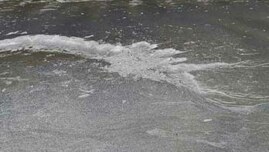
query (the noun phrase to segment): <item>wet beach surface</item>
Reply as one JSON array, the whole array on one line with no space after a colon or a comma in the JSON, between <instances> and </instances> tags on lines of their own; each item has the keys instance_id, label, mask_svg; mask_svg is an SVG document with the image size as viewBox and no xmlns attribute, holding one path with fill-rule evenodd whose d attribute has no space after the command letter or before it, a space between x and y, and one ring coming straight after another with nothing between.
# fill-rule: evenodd
<instances>
[{"instance_id":1,"label":"wet beach surface","mask_svg":"<svg viewBox=\"0 0 269 152\"><path fill-rule=\"evenodd\" d=\"M265 1L157 1L150 0L146 1L66 1L62 0L54 1L18 1L0 1L0 151L9 152L23 151L44 152L72 151L109 152L139 152L143 151L170 152L269 152L269 44L269 3Z\"/></svg>"}]
</instances>

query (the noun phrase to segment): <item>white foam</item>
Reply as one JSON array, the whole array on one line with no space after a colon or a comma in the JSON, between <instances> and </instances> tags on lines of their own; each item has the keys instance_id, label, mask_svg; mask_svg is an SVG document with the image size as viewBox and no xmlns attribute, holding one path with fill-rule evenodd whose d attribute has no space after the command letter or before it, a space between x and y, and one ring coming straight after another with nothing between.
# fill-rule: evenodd
<instances>
[{"instance_id":1,"label":"white foam","mask_svg":"<svg viewBox=\"0 0 269 152\"><path fill-rule=\"evenodd\" d=\"M16 31L14 32L10 32L5 35L12 35L20 33L18 32L20 31Z\"/></svg>"},{"instance_id":2,"label":"white foam","mask_svg":"<svg viewBox=\"0 0 269 152\"><path fill-rule=\"evenodd\" d=\"M165 81L180 87L183 85L189 87L193 90L199 91L199 85L194 76L189 73L192 71L212 69L229 65L225 63L194 64L182 63L188 60L185 58L174 58L173 56L182 52L178 50L170 48L162 49L157 49L158 45L145 42L140 42L125 46L119 44L115 45L109 44L101 44L95 41L88 41L82 38L61 36L57 35L35 35L33 36L21 36L16 38L3 40L0 41L0 52L9 51L15 51L27 49L33 51L61 52L66 53L80 55L87 57L102 59L112 64L104 69L110 72L116 72L125 77L131 75L135 78L145 78L157 81Z\"/></svg>"}]
</instances>

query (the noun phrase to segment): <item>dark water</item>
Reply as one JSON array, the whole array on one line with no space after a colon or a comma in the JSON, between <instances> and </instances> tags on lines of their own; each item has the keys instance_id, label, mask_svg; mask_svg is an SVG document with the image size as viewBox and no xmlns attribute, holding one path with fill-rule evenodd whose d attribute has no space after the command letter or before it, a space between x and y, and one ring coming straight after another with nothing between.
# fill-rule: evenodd
<instances>
[{"instance_id":1,"label":"dark water","mask_svg":"<svg viewBox=\"0 0 269 152\"><path fill-rule=\"evenodd\" d=\"M0 151L8 152L21 151L48 151L131 152L152 151L171 152L264 152L269 151L269 43L269 3L265 1L157 1L150 0L144 1L87 1L83 2L49 1L15 1L0 1Z\"/></svg>"}]
</instances>

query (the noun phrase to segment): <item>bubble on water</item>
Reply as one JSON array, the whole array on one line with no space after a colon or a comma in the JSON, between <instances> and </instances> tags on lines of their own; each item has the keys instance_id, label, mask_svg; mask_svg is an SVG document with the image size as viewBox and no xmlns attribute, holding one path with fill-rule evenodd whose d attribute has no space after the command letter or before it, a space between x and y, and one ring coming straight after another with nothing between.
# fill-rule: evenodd
<instances>
[{"instance_id":1,"label":"bubble on water","mask_svg":"<svg viewBox=\"0 0 269 152\"><path fill-rule=\"evenodd\" d=\"M147 130L146 133L153 136L164 137L168 137L167 131L163 130L164 129L155 128L151 130Z\"/></svg>"}]
</instances>

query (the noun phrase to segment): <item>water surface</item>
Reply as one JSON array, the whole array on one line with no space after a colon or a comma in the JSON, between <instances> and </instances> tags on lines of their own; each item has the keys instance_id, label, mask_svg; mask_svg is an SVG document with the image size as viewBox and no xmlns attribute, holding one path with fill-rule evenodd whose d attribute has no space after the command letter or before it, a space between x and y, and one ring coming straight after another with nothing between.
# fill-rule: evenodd
<instances>
[{"instance_id":1,"label":"water surface","mask_svg":"<svg viewBox=\"0 0 269 152\"><path fill-rule=\"evenodd\" d=\"M269 3L265 1L149 1L74 1L70 0L44 1L21 1L0 1L0 147L1 151L99 151L134 151L187 152L191 151L214 152L251 152L255 151L264 152L269 151L268 117L269 107L269 55L268 51Z\"/></svg>"}]
</instances>

